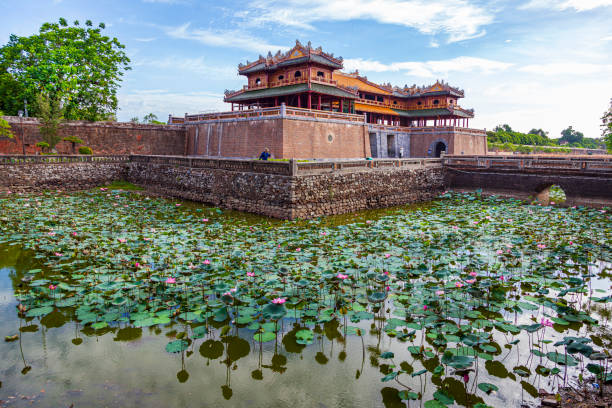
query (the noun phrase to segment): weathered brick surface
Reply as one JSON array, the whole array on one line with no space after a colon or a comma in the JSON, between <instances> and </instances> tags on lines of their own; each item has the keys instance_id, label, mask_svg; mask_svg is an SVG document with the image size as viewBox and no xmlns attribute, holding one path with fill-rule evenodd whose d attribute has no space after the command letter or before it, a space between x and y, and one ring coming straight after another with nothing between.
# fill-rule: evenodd
<instances>
[{"instance_id":1,"label":"weathered brick surface","mask_svg":"<svg viewBox=\"0 0 612 408\"><path fill-rule=\"evenodd\" d=\"M84 141L83 145L91 147L95 154L143 154L166 155L185 155L186 132L184 127L173 125L148 125L125 122L98 122L72 121L64 124L60 132L61 137L74 136ZM40 124L36 118L22 118L7 116L3 117L8 121L15 136L13 139L0 138L0 154L22 154L22 126L25 140L27 154L37 154L41 150L34 145L42 140L39 130ZM59 154L73 154L71 143L62 141L55 147Z\"/></svg>"},{"instance_id":2,"label":"weathered brick surface","mask_svg":"<svg viewBox=\"0 0 612 408\"><path fill-rule=\"evenodd\" d=\"M51 189L72 190L82 190L106 184L113 181L126 179L126 164L122 163L88 162L90 163L65 163L51 164L47 163L35 164L0 165L0 191L31 192Z\"/></svg>"},{"instance_id":3,"label":"weathered brick surface","mask_svg":"<svg viewBox=\"0 0 612 408\"><path fill-rule=\"evenodd\" d=\"M441 167L416 169L400 168L370 169L358 171L343 171L293 176L239 172L217 169L202 169L133 162L128 164L127 179L159 194L187 199L232 209L260 214L282 219L311 218L327 215L347 213L372 208L380 208L430 200L444 189L444 172Z\"/></svg>"}]
</instances>

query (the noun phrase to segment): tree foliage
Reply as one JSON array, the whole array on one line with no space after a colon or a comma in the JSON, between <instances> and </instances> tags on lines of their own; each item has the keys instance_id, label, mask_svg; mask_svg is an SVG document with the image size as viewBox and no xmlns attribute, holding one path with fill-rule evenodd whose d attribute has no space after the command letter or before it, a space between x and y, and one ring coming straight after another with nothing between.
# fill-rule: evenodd
<instances>
[{"instance_id":1,"label":"tree foliage","mask_svg":"<svg viewBox=\"0 0 612 408\"><path fill-rule=\"evenodd\" d=\"M1 116L3 116L3 112L1 110L0 113L0 137L4 137L13 138L14 136L11 130L10 124L4 119Z\"/></svg>"},{"instance_id":2,"label":"tree foliage","mask_svg":"<svg viewBox=\"0 0 612 408\"><path fill-rule=\"evenodd\" d=\"M558 139L553 139L548 137L548 132L541 129L531 129L527 134L515 131L508 125L505 124L494 127L494 131L488 131L487 134L489 144L499 146L504 144L509 145L547 146L559 146L561 142L566 142L570 147L595 149L604 147L601 139L588 138L584 137L583 133L575 130L570 126L561 133L562 137Z\"/></svg>"},{"instance_id":3,"label":"tree foliage","mask_svg":"<svg viewBox=\"0 0 612 408\"><path fill-rule=\"evenodd\" d=\"M49 145L49 149L53 149L61 139L59 132L61 126L64 119L63 114L63 110L58 99L52 98L45 94L37 94L37 103L38 115L41 126L39 130L41 134L43 141Z\"/></svg>"},{"instance_id":4,"label":"tree foliage","mask_svg":"<svg viewBox=\"0 0 612 408\"><path fill-rule=\"evenodd\" d=\"M0 108L4 108L8 113L15 114L17 109L22 106L23 99L33 100L40 93L45 93L52 99L60 102L64 109L66 119L103 120L113 116L117 109L117 92L125 70L129 70L129 59L123 50L125 47L115 38L111 38L101 33L105 26L102 22L95 28L89 19L83 28L76 20L71 27L62 17L58 23L43 23L38 34L27 37L11 35L8 43L0 48Z\"/></svg>"},{"instance_id":5,"label":"tree foliage","mask_svg":"<svg viewBox=\"0 0 612 408\"><path fill-rule=\"evenodd\" d=\"M610 107L607 112L605 112L602 118L602 135L605 143L607 147L608 151L612 152L612 98L610 102Z\"/></svg>"},{"instance_id":6,"label":"tree foliage","mask_svg":"<svg viewBox=\"0 0 612 408\"><path fill-rule=\"evenodd\" d=\"M155 113L150 113L143 117L143 123L148 124L164 124L164 122L159 121L157 115L153 114Z\"/></svg>"}]
</instances>

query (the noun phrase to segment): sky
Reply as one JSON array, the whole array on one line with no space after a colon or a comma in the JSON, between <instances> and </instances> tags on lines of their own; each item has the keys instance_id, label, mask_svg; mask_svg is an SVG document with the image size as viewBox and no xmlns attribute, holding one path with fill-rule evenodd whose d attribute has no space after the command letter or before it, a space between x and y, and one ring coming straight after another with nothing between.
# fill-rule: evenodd
<instances>
[{"instance_id":1,"label":"sky","mask_svg":"<svg viewBox=\"0 0 612 408\"><path fill-rule=\"evenodd\" d=\"M223 101L224 90L240 89L247 80L237 74L237 64L257 59L259 55L291 48L297 39L344 58L344 71L357 70L371 81L396 85L430 85L439 79L465 90L465 98L459 102L462 107L475 109L475 119L470 122L470 127L491 129L506 122L515 130L526 132L533 128L548 130L550 137L559 137L562 130L571 125L589 137L601 137L600 118L610 105L612 86L612 0L266 0L244 1L157 0L0 0L0 45L7 42L10 34L25 36L35 34L42 23L60 19L106 23L105 35L117 37L125 46L133 69L125 74L119 94L118 119L124 121L153 112L164 122L170 114L178 115L230 109Z\"/></svg>"}]
</instances>

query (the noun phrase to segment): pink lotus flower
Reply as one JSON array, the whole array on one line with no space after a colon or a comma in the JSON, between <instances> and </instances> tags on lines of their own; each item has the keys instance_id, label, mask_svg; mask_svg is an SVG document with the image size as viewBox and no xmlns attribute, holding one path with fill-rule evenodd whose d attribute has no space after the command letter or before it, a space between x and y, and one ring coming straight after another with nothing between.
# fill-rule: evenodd
<instances>
[{"instance_id":1,"label":"pink lotus flower","mask_svg":"<svg viewBox=\"0 0 612 408\"><path fill-rule=\"evenodd\" d=\"M208 265L210 264L210 260L206 259L203 261L203 264Z\"/></svg>"},{"instance_id":2,"label":"pink lotus flower","mask_svg":"<svg viewBox=\"0 0 612 408\"><path fill-rule=\"evenodd\" d=\"M196 266L191 263L188 265L188 268L192 270L196 268Z\"/></svg>"},{"instance_id":3,"label":"pink lotus flower","mask_svg":"<svg viewBox=\"0 0 612 408\"><path fill-rule=\"evenodd\" d=\"M487 216L485 217L487 220L491 220L492 219L491 216Z\"/></svg>"},{"instance_id":4,"label":"pink lotus flower","mask_svg":"<svg viewBox=\"0 0 612 408\"><path fill-rule=\"evenodd\" d=\"M387 258L387 259L391 257L391 254L387 253L385 254L385 258Z\"/></svg>"},{"instance_id":5,"label":"pink lotus flower","mask_svg":"<svg viewBox=\"0 0 612 408\"><path fill-rule=\"evenodd\" d=\"M513 222L513 220L514 219L511 218L507 219L507 222Z\"/></svg>"},{"instance_id":6,"label":"pink lotus flower","mask_svg":"<svg viewBox=\"0 0 612 408\"><path fill-rule=\"evenodd\" d=\"M276 298L272 300L272 303L275 304L283 304L287 301L286 300L285 298Z\"/></svg>"},{"instance_id":7,"label":"pink lotus flower","mask_svg":"<svg viewBox=\"0 0 612 408\"><path fill-rule=\"evenodd\" d=\"M569 241L569 245L573 245L573 241Z\"/></svg>"},{"instance_id":8,"label":"pink lotus flower","mask_svg":"<svg viewBox=\"0 0 612 408\"><path fill-rule=\"evenodd\" d=\"M322 237L323 236L327 235L327 232L321 232Z\"/></svg>"},{"instance_id":9,"label":"pink lotus flower","mask_svg":"<svg viewBox=\"0 0 612 408\"><path fill-rule=\"evenodd\" d=\"M506 243L506 247L509 248L513 248L513 244L508 243L507 245Z\"/></svg>"},{"instance_id":10,"label":"pink lotus flower","mask_svg":"<svg viewBox=\"0 0 612 408\"><path fill-rule=\"evenodd\" d=\"M479 274L477 272L473 271L472 270L469 274L469 276L475 277Z\"/></svg>"},{"instance_id":11,"label":"pink lotus flower","mask_svg":"<svg viewBox=\"0 0 612 408\"><path fill-rule=\"evenodd\" d=\"M473 224L476 225L480 222L477 221L473 221Z\"/></svg>"},{"instance_id":12,"label":"pink lotus flower","mask_svg":"<svg viewBox=\"0 0 612 408\"><path fill-rule=\"evenodd\" d=\"M384 271L384 274L388 276L390 275L390 272L388 271Z\"/></svg>"},{"instance_id":13,"label":"pink lotus flower","mask_svg":"<svg viewBox=\"0 0 612 408\"><path fill-rule=\"evenodd\" d=\"M455 281L455 286L458 288L460 288L464 286L461 282L457 281L456 283Z\"/></svg>"},{"instance_id":14,"label":"pink lotus flower","mask_svg":"<svg viewBox=\"0 0 612 408\"><path fill-rule=\"evenodd\" d=\"M348 275L342 274L343 273L338 273L337 276L337 278L343 280L348 278Z\"/></svg>"},{"instance_id":15,"label":"pink lotus flower","mask_svg":"<svg viewBox=\"0 0 612 408\"><path fill-rule=\"evenodd\" d=\"M235 288L231 288L230 291L231 292L233 293L237 291L237 289Z\"/></svg>"},{"instance_id":16,"label":"pink lotus flower","mask_svg":"<svg viewBox=\"0 0 612 408\"><path fill-rule=\"evenodd\" d=\"M504 281L504 276L502 276L504 275L500 276L500 281Z\"/></svg>"},{"instance_id":17,"label":"pink lotus flower","mask_svg":"<svg viewBox=\"0 0 612 408\"><path fill-rule=\"evenodd\" d=\"M456 230L459 228L456 226L452 226L452 229Z\"/></svg>"},{"instance_id":18,"label":"pink lotus flower","mask_svg":"<svg viewBox=\"0 0 612 408\"><path fill-rule=\"evenodd\" d=\"M553 322L546 318L542 318L541 320L541 324L546 327L551 327L553 326Z\"/></svg>"},{"instance_id":19,"label":"pink lotus flower","mask_svg":"<svg viewBox=\"0 0 612 408\"><path fill-rule=\"evenodd\" d=\"M55 232L51 231L47 233L49 234L47 235L51 236L55 236L57 234Z\"/></svg>"},{"instance_id":20,"label":"pink lotus flower","mask_svg":"<svg viewBox=\"0 0 612 408\"><path fill-rule=\"evenodd\" d=\"M472 284L476 282L476 279L470 279L465 281L467 282L465 283Z\"/></svg>"},{"instance_id":21,"label":"pink lotus flower","mask_svg":"<svg viewBox=\"0 0 612 408\"><path fill-rule=\"evenodd\" d=\"M57 285L50 284L49 287L50 290L55 290L57 287Z\"/></svg>"},{"instance_id":22,"label":"pink lotus flower","mask_svg":"<svg viewBox=\"0 0 612 408\"><path fill-rule=\"evenodd\" d=\"M166 279L165 283L170 284L172 284L176 283L176 279L171 277L170 277Z\"/></svg>"},{"instance_id":23,"label":"pink lotus flower","mask_svg":"<svg viewBox=\"0 0 612 408\"><path fill-rule=\"evenodd\" d=\"M386 291L390 291L390 286L386 286L385 289Z\"/></svg>"},{"instance_id":24,"label":"pink lotus flower","mask_svg":"<svg viewBox=\"0 0 612 408\"><path fill-rule=\"evenodd\" d=\"M203 218L202 221L204 222L208 222L209 220L207 218Z\"/></svg>"},{"instance_id":25,"label":"pink lotus flower","mask_svg":"<svg viewBox=\"0 0 612 408\"><path fill-rule=\"evenodd\" d=\"M233 295L229 292L226 292L221 295L223 296L231 296Z\"/></svg>"},{"instance_id":26,"label":"pink lotus flower","mask_svg":"<svg viewBox=\"0 0 612 408\"><path fill-rule=\"evenodd\" d=\"M248 272L246 273L247 277L254 277L255 275L255 273L253 272Z\"/></svg>"},{"instance_id":27,"label":"pink lotus flower","mask_svg":"<svg viewBox=\"0 0 612 408\"><path fill-rule=\"evenodd\" d=\"M371 220L367 220L366 222L367 224L371 224L373 222Z\"/></svg>"},{"instance_id":28,"label":"pink lotus flower","mask_svg":"<svg viewBox=\"0 0 612 408\"><path fill-rule=\"evenodd\" d=\"M537 248L540 249L545 249L546 247L546 245L544 244L537 244Z\"/></svg>"},{"instance_id":29,"label":"pink lotus flower","mask_svg":"<svg viewBox=\"0 0 612 408\"><path fill-rule=\"evenodd\" d=\"M600 210L601 213L606 213L606 210Z\"/></svg>"},{"instance_id":30,"label":"pink lotus flower","mask_svg":"<svg viewBox=\"0 0 612 408\"><path fill-rule=\"evenodd\" d=\"M428 308L428 306L426 305L425 306L424 304L423 309L425 312Z\"/></svg>"},{"instance_id":31,"label":"pink lotus flower","mask_svg":"<svg viewBox=\"0 0 612 408\"><path fill-rule=\"evenodd\" d=\"M126 243L128 241L124 238L120 238L119 237L118 242L122 243Z\"/></svg>"},{"instance_id":32,"label":"pink lotus flower","mask_svg":"<svg viewBox=\"0 0 612 408\"><path fill-rule=\"evenodd\" d=\"M53 254L58 257L61 257L62 255L62 253L56 252Z\"/></svg>"},{"instance_id":33,"label":"pink lotus flower","mask_svg":"<svg viewBox=\"0 0 612 408\"><path fill-rule=\"evenodd\" d=\"M297 249L296 247L296 252L300 252L301 250L302 249L298 247Z\"/></svg>"},{"instance_id":34,"label":"pink lotus flower","mask_svg":"<svg viewBox=\"0 0 612 408\"><path fill-rule=\"evenodd\" d=\"M444 295L445 292L443 290L439 290L434 293L438 296L440 296Z\"/></svg>"},{"instance_id":35,"label":"pink lotus flower","mask_svg":"<svg viewBox=\"0 0 612 408\"><path fill-rule=\"evenodd\" d=\"M466 383L470 382L469 381L469 373L468 375L467 373L463 375L463 381Z\"/></svg>"},{"instance_id":36,"label":"pink lotus flower","mask_svg":"<svg viewBox=\"0 0 612 408\"><path fill-rule=\"evenodd\" d=\"M76 237L77 236L77 232L72 232L72 236Z\"/></svg>"},{"instance_id":37,"label":"pink lotus flower","mask_svg":"<svg viewBox=\"0 0 612 408\"><path fill-rule=\"evenodd\" d=\"M503 254L503 250L498 250L495 252L499 255Z\"/></svg>"}]
</instances>

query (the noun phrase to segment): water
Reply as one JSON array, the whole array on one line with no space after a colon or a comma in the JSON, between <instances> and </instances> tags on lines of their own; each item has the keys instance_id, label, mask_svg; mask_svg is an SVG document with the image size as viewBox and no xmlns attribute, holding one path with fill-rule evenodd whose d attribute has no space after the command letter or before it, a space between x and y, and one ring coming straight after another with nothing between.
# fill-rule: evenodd
<instances>
[{"instance_id":1,"label":"water","mask_svg":"<svg viewBox=\"0 0 612 408\"><path fill-rule=\"evenodd\" d=\"M106 203L107 197L95 195L51 196L34 211L18 219L5 210L33 203L40 199L22 198L0 203L5 222L21 222L16 231L5 229L0 251L0 338L20 333L19 340L0 343L0 406L81 407L119 407L136 406L159 407L406 407L397 394L407 386L422 397L417 401L410 401L410 406L423 406L441 388L453 395L456 405L473 406L480 402L496 407L515 407L537 403L537 389L553 390L561 383L575 384L581 366L562 368L559 376L536 375L537 365L556 366L530 352L539 338L550 340L544 351L556 350L552 344L566 336L594 336L597 349L609 347L612 337L606 314L610 307L602 304L603 312L592 310L588 296L610 296L609 263L591 257L590 293L567 294L566 298L584 305L600 326L573 323L540 329L534 334L513 334L491 329L491 343L497 350L488 361L480 357L467 373L468 383L449 366L442 377L431 376L444 351L436 352L426 330L416 330L413 340L398 340L402 330L391 331L385 326L403 307L389 299L375 318L354 322L339 312L329 322L309 323L306 317L280 319L279 333L269 342L260 343L253 338L255 331L243 325L209 320L210 332L200 339L193 332L204 321L173 318L170 323L134 329L134 322L117 320L98 330L77 321L76 309L83 301L40 317L25 317L17 313L18 293L35 293L36 301L57 304L62 295L77 296L73 291L34 290L23 278L36 269L35 278L76 285L82 270L111 265L118 275L133 273L133 267L122 258L137 250L104 238L110 230L118 237L132 237L129 217L142 217L148 211L151 218L137 227L139 234L156 223L157 230L176 222L178 232L154 235L164 248L171 247L175 263L185 266L199 258L188 257L201 250L213 260L229 258L231 250L255 251L237 264L245 266L243 271L228 276L242 276L248 265L267 265L267 256L281 264L313 266L309 276L336 268L333 262L344 262L348 274L355 267L343 249L361 247L360 262L395 271L392 260L399 256L397 231L408 225L407 234L422 221L429 237L416 230L410 242L438 246L443 254L447 244L463 248L462 242L444 244L439 229L451 216L431 205L407 207L309 222L289 223L217 210L183 202L180 210L173 208L175 203L158 200L146 212ZM495 202L480 204L485 211L515 213L537 212L537 220L553 241L559 226L550 220L551 216L585 222L586 216L559 209L544 211L536 206L513 206ZM498 262L485 246L501 247L493 233L479 230L480 248L454 251L443 264L465 273L471 256L479 253L491 266ZM501 316L510 323L530 325L547 315L556 315L541 305L537 311L502 310L491 314L489 321ZM610 230L572 237L584 245L592 238L600 245L589 252L608 254ZM510 266L515 257L507 261L508 274L539 267L539 261L552 261L537 253L527 251L530 262L520 267ZM186 331L191 340L187 349L179 353L166 353L165 346ZM392 369L393 362L410 372L426 368L428 372L417 377L403 372L396 381L380 381ZM295 331L307 327L314 331L314 343L307 345L296 344ZM364 224L368 220L374 225L391 225L383 237L353 226L357 223ZM210 235L193 221L205 216L220 225ZM397 265L433 256L424 249L420 256L413 247ZM175 270L166 258L156 261L144 255L140 258L155 268ZM431 348L431 354L417 359L406 348L415 344ZM441 314L468 295L459 293L451 300L451 287L446 286L450 302L439 310ZM411 281L418 291L424 285L432 285L431 272ZM400 297L405 281L392 279L391 293ZM116 199L127 205L147 203L127 194ZM492 383L500 389L488 395L476 387L481 383ZM588 212L591 225L609 221L601 215ZM446 317L445 321L474 326L474 320ZM389 242L377 259L370 245L379 246L381 242ZM520 365L532 371L525 378L512 372ZM72 230L86 237L76 243L68 240ZM96 215L86 207L92 199L101 211ZM589 269L575 253L575 267ZM277 285L275 297L291 293ZM479 278L486 282L484 269L494 269L484 263ZM394 352L393 360L380 357L382 352ZM108 219L127 220L116 228ZM475 217L475 204L463 203L474 206L465 217ZM50 226L61 238L47 236ZM518 236L518 231L507 231L507 239ZM387 251L394 253L388 262L382 255ZM309 239L313 231L327 234ZM276 243L282 243L284 252L277 252ZM77 251L90 251L88 256L76 255ZM460 210L449 206L457 219ZM355 327L362 330L363 336L354 334ZM54 250L64 253L54 259ZM438 267L430 258L429 268ZM195 235L199 243L188 243Z\"/></svg>"}]
</instances>

